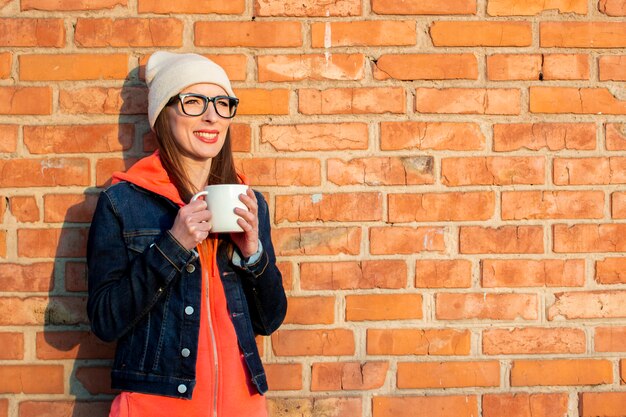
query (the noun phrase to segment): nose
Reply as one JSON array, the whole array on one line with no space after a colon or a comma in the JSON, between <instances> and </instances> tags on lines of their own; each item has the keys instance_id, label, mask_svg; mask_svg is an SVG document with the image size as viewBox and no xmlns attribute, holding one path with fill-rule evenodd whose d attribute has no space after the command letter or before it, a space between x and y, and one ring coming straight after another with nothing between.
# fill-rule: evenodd
<instances>
[{"instance_id":1,"label":"nose","mask_svg":"<svg viewBox=\"0 0 626 417\"><path fill-rule=\"evenodd\" d=\"M202 116L203 120L211 122L215 122L219 119L219 115L217 113L213 104L214 103L210 103L207 107L207 109Z\"/></svg>"}]
</instances>

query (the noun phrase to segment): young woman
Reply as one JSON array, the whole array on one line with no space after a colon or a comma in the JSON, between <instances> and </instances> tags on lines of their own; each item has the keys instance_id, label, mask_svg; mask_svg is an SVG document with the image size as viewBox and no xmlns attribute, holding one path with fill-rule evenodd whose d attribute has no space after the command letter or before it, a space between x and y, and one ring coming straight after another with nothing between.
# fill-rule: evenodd
<instances>
[{"instance_id":1,"label":"young woman","mask_svg":"<svg viewBox=\"0 0 626 417\"><path fill-rule=\"evenodd\" d=\"M201 55L155 52L146 65L146 79L149 90L149 122L157 137L158 149L154 154L139 161L125 173L114 173L113 185L101 193L90 230L87 253L89 289L88 312L93 332L104 341L118 341L112 372L112 387L123 391L113 400L110 416L115 417L261 417L267 415L263 394L268 388L254 334L269 335L279 327L286 313L286 299L271 240L268 207L261 194L250 189L239 197L248 210L236 209L243 233L212 234L211 213L202 199L190 202L191 196L208 185L245 182L234 170L229 127L239 105L224 69Z\"/></svg>"}]
</instances>

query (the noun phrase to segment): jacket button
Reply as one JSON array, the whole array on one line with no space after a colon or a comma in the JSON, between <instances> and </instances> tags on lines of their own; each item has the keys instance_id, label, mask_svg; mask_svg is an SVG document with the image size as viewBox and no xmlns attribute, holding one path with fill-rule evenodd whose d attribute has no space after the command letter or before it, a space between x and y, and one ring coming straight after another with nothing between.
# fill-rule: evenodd
<instances>
[{"instance_id":1,"label":"jacket button","mask_svg":"<svg viewBox=\"0 0 626 417\"><path fill-rule=\"evenodd\" d=\"M178 392L182 394L186 393L187 389L186 385L182 384L180 384L177 388Z\"/></svg>"},{"instance_id":2,"label":"jacket button","mask_svg":"<svg viewBox=\"0 0 626 417\"><path fill-rule=\"evenodd\" d=\"M186 271L189 273L193 273L195 270L195 266L192 264L188 264L186 267Z\"/></svg>"},{"instance_id":3,"label":"jacket button","mask_svg":"<svg viewBox=\"0 0 626 417\"><path fill-rule=\"evenodd\" d=\"M186 315L192 315L194 312L194 308L191 306L187 306L184 311Z\"/></svg>"},{"instance_id":4,"label":"jacket button","mask_svg":"<svg viewBox=\"0 0 626 417\"><path fill-rule=\"evenodd\" d=\"M181 350L181 355L186 358L190 356L190 350L187 348L185 348Z\"/></svg>"}]
</instances>

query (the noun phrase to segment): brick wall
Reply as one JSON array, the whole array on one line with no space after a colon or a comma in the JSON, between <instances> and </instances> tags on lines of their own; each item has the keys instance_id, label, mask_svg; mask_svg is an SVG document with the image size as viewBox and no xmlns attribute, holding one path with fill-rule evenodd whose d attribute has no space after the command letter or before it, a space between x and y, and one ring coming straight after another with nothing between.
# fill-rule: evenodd
<instances>
[{"instance_id":1,"label":"brick wall","mask_svg":"<svg viewBox=\"0 0 626 417\"><path fill-rule=\"evenodd\" d=\"M309 0L0 0L0 417L106 416L113 393L108 389L111 348L89 334L85 311L85 240L97 194L115 170L123 169L155 148L147 123L143 66L151 52L163 49L205 53L227 69L242 103L233 130L238 166L268 197L273 215L274 240L291 302L285 325L270 338L260 339L272 391L269 404L272 417L497 417L626 416L626 222L626 29L624 0Z\"/></svg>"}]
</instances>

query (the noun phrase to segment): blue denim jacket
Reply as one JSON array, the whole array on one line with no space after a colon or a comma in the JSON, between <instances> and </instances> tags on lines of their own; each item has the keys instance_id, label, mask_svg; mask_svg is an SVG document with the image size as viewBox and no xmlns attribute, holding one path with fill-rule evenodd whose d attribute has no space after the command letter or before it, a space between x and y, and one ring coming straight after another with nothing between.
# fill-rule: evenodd
<instances>
[{"instance_id":1,"label":"blue denim jacket","mask_svg":"<svg viewBox=\"0 0 626 417\"><path fill-rule=\"evenodd\" d=\"M197 351L200 324L201 280L200 262L197 253L183 248L169 232L178 211L178 206L166 198L126 182L120 182L101 193L90 229L87 252L89 289L88 312L93 332L104 341L118 341L112 372L112 387L116 389L185 398L191 398L195 383ZM285 317L287 304L280 273L276 266L274 250L271 242L268 207L262 195L256 191L259 207L259 237L264 252L253 265L237 266L232 263L227 244L220 244L217 253L217 262L228 306L239 344L254 384L262 395L267 391L267 381L254 338L255 334L269 335L279 327ZM183 347L193 347L189 356L183 357L180 352Z\"/></svg>"}]
</instances>

